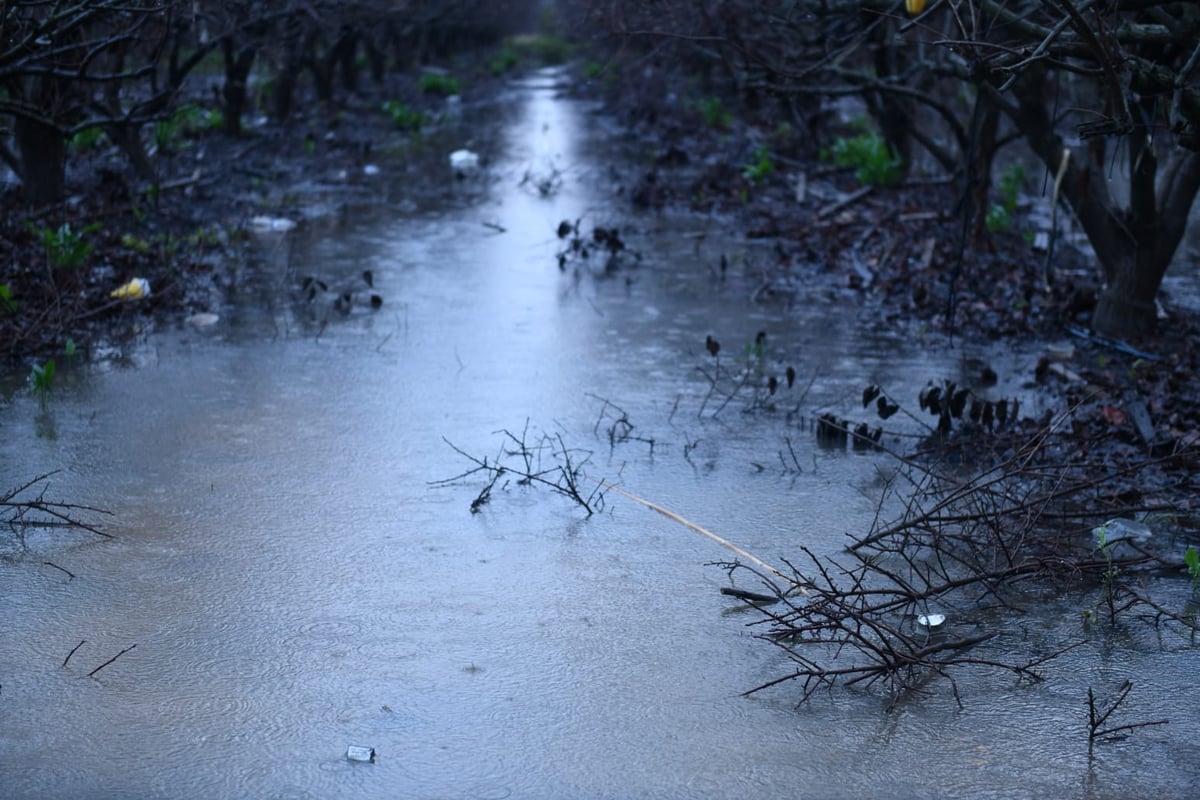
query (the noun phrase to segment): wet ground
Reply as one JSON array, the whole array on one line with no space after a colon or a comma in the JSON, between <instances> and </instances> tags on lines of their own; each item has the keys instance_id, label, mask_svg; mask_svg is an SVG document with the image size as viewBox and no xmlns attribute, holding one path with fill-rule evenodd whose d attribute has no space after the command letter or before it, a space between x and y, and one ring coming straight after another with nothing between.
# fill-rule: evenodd
<instances>
[{"instance_id":1,"label":"wet ground","mask_svg":"<svg viewBox=\"0 0 1200 800\"><path fill-rule=\"evenodd\" d=\"M972 377L985 362L999 373L998 394L1020 393L1040 353L880 332L860 316L854 294L802 288L794 303L760 301L757 245L726 238L713 218L685 215L626 218L612 198L612 127L588 105L559 97L553 72L512 88L504 102L443 131L407 171L381 157L377 191L393 200L385 212L348 215L260 237L264 263L237 276L215 326L164 331L108 359L67 369L45 411L11 379L0 419L0 486L56 469L48 494L114 510L112 542L74 533L39 534L0 561L5 606L0 643L0 773L7 797L1005 797L1189 797L1200 723L1179 693L1194 677L1195 649L1133 629L1085 633L1078 613L1091 597L1069 597L1012 620L992 647L1027 647L1074 630L1086 643L1046 668L1048 682L1030 687L994 671L960 679L961 709L944 686L887 714L880 694L836 691L796 709L797 689L786 684L746 699L740 693L788 671L784 655L753 637L752 617L720 594L728 551L614 495L590 518L564 498L502 480L478 515L469 510L484 480L432 486L471 467L443 439L479 457L498 454L504 429L533 441L549 433L590 456L587 471L664 504L770 561L803 545L831 554L870 524L878 492L878 458L819 448L801 421L825 410L850 414L866 381L910 397L929 379ZM704 337L718 337L726 364L739 361L759 330L767 332L766 368L795 367L799 379L768 409L746 415L747 393L714 418L700 367L713 368ZM585 227L614 225L642 259L610 273L576 261L557 269L559 222L583 218ZM1172 719L1088 754L1085 692L1113 692L1126 677L1136 682L1126 720ZM604 399L623 408L645 441L609 445ZM482 153L484 170L459 180L450 177L445 155L463 145ZM347 745L375 747L375 764L347 761ZM359 300L380 295L342 314L334 304L345 290ZM525 176L562 178L545 196ZM331 287L309 302L304 277ZM86 675L131 644L138 645L92 677Z\"/></svg>"}]
</instances>

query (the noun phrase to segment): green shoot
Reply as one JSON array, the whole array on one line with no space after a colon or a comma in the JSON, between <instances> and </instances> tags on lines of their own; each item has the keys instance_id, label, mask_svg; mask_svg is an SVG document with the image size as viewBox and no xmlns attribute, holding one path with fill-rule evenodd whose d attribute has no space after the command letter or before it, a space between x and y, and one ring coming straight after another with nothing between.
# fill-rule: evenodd
<instances>
[{"instance_id":1,"label":"green shoot","mask_svg":"<svg viewBox=\"0 0 1200 800\"><path fill-rule=\"evenodd\" d=\"M1200 556L1195 547L1189 545L1184 556L1184 563L1191 578L1193 595L1200 589Z\"/></svg>"},{"instance_id":2,"label":"green shoot","mask_svg":"<svg viewBox=\"0 0 1200 800\"><path fill-rule=\"evenodd\" d=\"M55 229L27 223L27 227L35 234L45 251L51 267L57 269L76 269L83 265L93 252L94 245L85 239L88 235L100 229L100 224L94 223L86 226L81 230L73 230L68 222Z\"/></svg>"},{"instance_id":3,"label":"green shoot","mask_svg":"<svg viewBox=\"0 0 1200 800\"><path fill-rule=\"evenodd\" d=\"M44 410L48 402L48 397L53 388L56 371L56 364L53 359L49 359L42 365L34 364L31 371L30 378L31 391L38 395L40 404Z\"/></svg>"},{"instance_id":4,"label":"green shoot","mask_svg":"<svg viewBox=\"0 0 1200 800\"><path fill-rule=\"evenodd\" d=\"M743 176L753 183L759 183L765 180L776 169L766 146L761 146L754 151L751 162L744 167Z\"/></svg>"}]
</instances>

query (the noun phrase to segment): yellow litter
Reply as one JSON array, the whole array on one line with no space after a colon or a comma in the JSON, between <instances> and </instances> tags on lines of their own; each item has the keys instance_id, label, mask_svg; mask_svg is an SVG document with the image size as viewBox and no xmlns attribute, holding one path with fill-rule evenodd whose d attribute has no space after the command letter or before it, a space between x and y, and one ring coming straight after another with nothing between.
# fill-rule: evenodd
<instances>
[{"instance_id":1,"label":"yellow litter","mask_svg":"<svg viewBox=\"0 0 1200 800\"><path fill-rule=\"evenodd\" d=\"M149 282L143 278L134 278L125 284L110 292L110 297L117 299L130 300L135 300L144 298L149 296L151 292Z\"/></svg>"}]
</instances>

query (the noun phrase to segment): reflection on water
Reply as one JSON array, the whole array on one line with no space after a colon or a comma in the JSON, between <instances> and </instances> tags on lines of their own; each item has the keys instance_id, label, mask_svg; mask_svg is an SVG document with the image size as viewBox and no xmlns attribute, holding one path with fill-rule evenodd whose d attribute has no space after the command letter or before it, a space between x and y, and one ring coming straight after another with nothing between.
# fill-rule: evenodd
<instances>
[{"instance_id":1,"label":"reflection on water","mask_svg":"<svg viewBox=\"0 0 1200 800\"><path fill-rule=\"evenodd\" d=\"M590 475L616 478L768 559L791 554L800 543L828 553L871 520L874 468L869 459L815 450L810 435L776 415L742 415L737 401L717 420L699 418L706 334L719 335L733 354L760 329L768 331L774 362L817 377L802 408L850 413L865 379L910 396L929 377L955 376L965 356L941 342L902 342L860 330L850 304L801 302L792 310L752 303L754 276L714 280L705 265L720 248L682 237L704 221L621 219L589 109L554 96L553 79L516 87L486 174L471 186L445 179L444 194L401 216L353 219L345 231L300 231L259 284L289 287L305 273L348 279L370 268L385 307L332 320L318 334L287 299L224 309L218 330L159 335L132 369L84 368L50 405L55 436L46 436L34 401L18 394L0 419L4 486L56 468L50 494L114 509L116 541L37 538L0 564L5 612L0 619L0 780L10 797L899 797L1186 796L1199 722L1171 707L1172 687L1190 679L1193 651L1138 656L1129 646L1085 646L1049 669L1049 683L1029 688L999 674L961 679L962 710L944 692L885 716L879 697L851 692L820 694L799 710L789 686L744 699L739 693L788 670L717 591L725 575L706 563L729 555L660 516L617 500L589 519L561 499L504 482L480 515L467 512L481 481L439 489L428 484L470 468L441 438L482 456L496 454L500 429L550 431L591 452ZM645 264L612 280L560 274L554 261L557 222L582 217L627 226ZM1088 756L1084 732L1086 687L1116 686L1128 675L1138 684L1131 716L1173 720ZM596 396L618 403L656 448L631 443L609 450ZM1068 606L1013 623L1012 642L1077 625L1077 611ZM525 173L550 165L565 175L561 190L546 198L520 183ZM1007 392L1017 385L1022 354L992 355ZM774 469L786 435L799 452L802 474ZM348 744L376 747L377 764L347 762ZM132 643L136 648L90 679L85 674Z\"/></svg>"}]
</instances>

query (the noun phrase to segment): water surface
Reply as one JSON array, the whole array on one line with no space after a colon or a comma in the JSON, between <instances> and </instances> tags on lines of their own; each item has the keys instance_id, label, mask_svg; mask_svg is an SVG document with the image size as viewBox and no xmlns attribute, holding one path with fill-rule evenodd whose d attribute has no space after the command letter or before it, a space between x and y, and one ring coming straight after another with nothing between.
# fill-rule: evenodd
<instances>
[{"instance_id":1,"label":"water surface","mask_svg":"<svg viewBox=\"0 0 1200 800\"><path fill-rule=\"evenodd\" d=\"M788 663L718 591L726 574L709 563L732 555L659 515L612 496L590 517L565 499L502 480L479 515L468 511L484 480L430 485L471 468L444 440L480 457L499 454L505 430L532 443L550 434L589 456L588 476L617 480L770 560L794 556L800 543L829 554L870 523L878 492L876 459L819 449L799 421L827 409L850 415L865 380L909 398L927 379L968 375L983 358L1002 374L998 392L1017 391L1033 357L875 332L859 318L854 297L822 290L790 306L752 301L758 278L750 267L716 275L721 251L752 265L757 253L704 217L628 218L614 190L611 124L555 91L555 73L546 73L436 138L446 151L469 144L485 155L485 173L457 182L442 169L445 153L428 154L419 191L401 163L384 164L379 191L396 200L386 213L354 214L264 242L264 267L247 272L215 329L162 331L123 356L68 371L46 412L20 392L0 412L0 482L7 487L55 469L48 494L113 510L111 542L80 534L37 535L0 561L0 783L5 797L619 798L642 797L1187 797L1194 786L1200 722L1177 699L1194 680L1195 650L1131 633L1097 636L1047 669L1048 682L1027 687L1000 673L961 676L959 709L945 686L888 714L884 697L868 692L823 693L797 709L798 688L786 685L746 698L740 693L788 671ZM702 415L706 334L720 337L728 365L760 329L768 332L770 368L793 364L802 378L773 413L746 414L740 397L716 418ZM560 220L618 225L643 262L609 277L555 266ZM1087 754L1085 690L1115 689L1126 676L1137 683L1126 721L1169 717L1172 722ZM385 305L347 315L294 302L289 293L306 274L349 288L369 268ZM1008 624L997 651L1080 629L1077 597ZM609 446L604 398L626 410L644 441ZM521 179L559 169L562 188L544 197ZM376 747L376 764L348 762L349 744ZM131 644L136 647L89 679L87 673ZM791 441L801 472L780 458Z\"/></svg>"}]
</instances>

